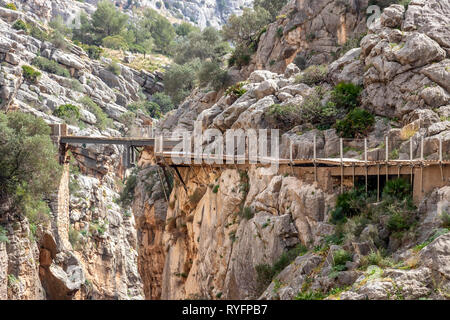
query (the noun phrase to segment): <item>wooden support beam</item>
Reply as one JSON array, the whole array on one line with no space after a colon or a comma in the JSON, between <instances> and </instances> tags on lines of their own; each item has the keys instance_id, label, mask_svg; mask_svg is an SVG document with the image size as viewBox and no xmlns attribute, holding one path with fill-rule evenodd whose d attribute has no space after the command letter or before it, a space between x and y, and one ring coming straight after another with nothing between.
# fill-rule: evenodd
<instances>
[{"instance_id":1,"label":"wooden support beam","mask_svg":"<svg viewBox=\"0 0 450 320\"><path fill-rule=\"evenodd\" d=\"M381 201L380 200L380 166L378 163L377 167L378 171L377 178L377 202Z\"/></svg>"},{"instance_id":2,"label":"wooden support beam","mask_svg":"<svg viewBox=\"0 0 450 320\"><path fill-rule=\"evenodd\" d=\"M165 178L167 185L170 191L171 190L173 189L173 185L170 181L170 179L165 166L160 167L162 168Z\"/></svg>"},{"instance_id":3,"label":"wooden support beam","mask_svg":"<svg viewBox=\"0 0 450 320\"><path fill-rule=\"evenodd\" d=\"M355 166L353 162L352 169L353 169L352 171L352 175L353 187L355 187Z\"/></svg>"},{"instance_id":4,"label":"wooden support beam","mask_svg":"<svg viewBox=\"0 0 450 320\"><path fill-rule=\"evenodd\" d=\"M316 143L316 135L314 135L313 142L313 155L314 171L314 177L316 183L317 181L317 165L316 160L317 156Z\"/></svg>"},{"instance_id":5,"label":"wooden support beam","mask_svg":"<svg viewBox=\"0 0 450 320\"><path fill-rule=\"evenodd\" d=\"M368 159L367 142L367 138L365 138L364 141L364 151L365 169L365 184L366 196L368 193L368 165L367 163Z\"/></svg>"},{"instance_id":6,"label":"wooden support beam","mask_svg":"<svg viewBox=\"0 0 450 320\"><path fill-rule=\"evenodd\" d=\"M177 176L182 184L186 192L187 192L187 187L177 167L178 166L172 166L172 169L173 167L175 171L177 175Z\"/></svg>"},{"instance_id":7,"label":"wooden support beam","mask_svg":"<svg viewBox=\"0 0 450 320\"><path fill-rule=\"evenodd\" d=\"M413 153L412 140L412 136L410 139L410 163L411 161L410 166L411 166L410 181L411 186L413 182L413 166L414 168L413 159Z\"/></svg>"},{"instance_id":8,"label":"wooden support beam","mask_svg":"<svg viewBox=\"0 0 450 320\"><path fill-rule=\"evenodd\" d=\"M439 139L439 161L441 176L442 181L445 182L445 179L443 169L443 151L442 136L440 136Z\"/></svg>"},{"instance_id":9,"label":"wooden support beam","mask_svg":"<svg viewBox=\"0 0 450 320\"><path fill-rule=\"evenodd\" d=\"M341 193L342 194L344 190L343 183L344 175L343 158L343 140L341 137L340 142L340 154L341 172L341 185L340 189Z\"/></svg>"},{"instance_id":10,"label":"wooden support beam","mask_svg":"<svg viewBox=\"0 0 450 320\"><path fill-rule=\"evenodd\" d=\"M389 177L389 139L387 135L386 137L385 145L386 151L385 159L386 161L386 182L388 181Z\"/></svg>"},{"instance_id":11,"label":"wooden support beam","mask_svg":"<svg viewBox=\"0 0 450 320\"><path fill-rule=\"evenodd\" d=\"M420 166L421 172L421 193L423 193L424 192L423 187L423 169L424 153L424 136L422 136L421 139L421 160L422 162Z\"/></svg>"}]
</instances>

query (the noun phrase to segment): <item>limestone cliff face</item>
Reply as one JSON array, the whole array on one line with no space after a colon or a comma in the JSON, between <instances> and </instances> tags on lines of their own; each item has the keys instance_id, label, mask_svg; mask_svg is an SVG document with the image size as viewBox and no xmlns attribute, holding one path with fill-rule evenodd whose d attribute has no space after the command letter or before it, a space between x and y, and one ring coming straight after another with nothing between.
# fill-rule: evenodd
<instances>
[{"instance_id":1,"label":"limestone cliff face","mask_svg":"<svg viewBox=\"0 0 450 320\"><path fill-rule=\"evenodd\" d=\"M334 60L340 49L348 40L359 37L367 30L366 23L366 15L365 11L368 5L368 0L341 1L325 0L291 0L284 8L278 17L277 21L269 25L266 32L261 37L257 51L248 69L252 71L256 69L263 69L275 72L284 72L285 68L296 58L306 67L310 65L328 63Z\"/></svg>"},{"instance_id":2,"label":"limestone cliff face","mask_svg":"<svg viewBox=\"0 0 450 320\"><path fill-rule=\"evenodd\" d=\"M143 198L149 198L146 204L145 216L136 216L141 242L139 266L145 285L147 298L177 299L196 298L219 299L246 299L258 297L261 291L256 280L255 266L265 263L271 264L278 259L283 252L301 242L306 243L314 242L320 234L331 230L327 223L326 209L334 197L319 190L319 186L287 175L266 175L264 170L253 168L248 171L240 171L232 169L218 170L211 168L180 168L180 173L186 185L176 178L173 190L168 201L167 213L165 217L160 203L163 199L154 201L153 194L162 192L160 184L151 189L138 184L134 209L141 204ZM150 193L151 197L142 197L143 189ZM145 162L152 163L151 159L144 154ZM150 172L155 167L149 167L142 172ZM248 212L249 216L245 217L243 212ZM145 224L138 222L145 218ZM135 210L135 215L143 211ZM161 288L160 292L153 288ZM160 180L156 177L152 181Z\"/></svg>"},{"instance_id":3,"label":"limestone cliff face","mask_svg":"<svg viewBox=\"0 0 450 320\"><path fill-rule=\"evenodd\" d=\"M448 272L436 261L447 261L449 254L447 229L441 230L440 212L448 212L448 186L434 190L431 196L419 205L419 226L415 234L400 240L388 236L385 240L395 261L407 265L404 269L392 267L381 270L374 268L359 270L360 260L372 251L371 241L386 232L380 226L370 225L343 246L335 245L322 252L313 248L322 246L325 236L335 233L335 226L327 223L337 193L335 181L325 172L319 172L318 182L314 182L312 172L281 172L275 175L262 175L261 169L249 168L245 172L223 167L221 171L207 168L180 168L185 186L177 178L169 199L164 231L159 224L156 232L162 235L163 254L157 255L164 260L160 281L162 299L200 298L219 299L242 299L260 297L264 299L292 299L305 287L326 292L334 288L347 288L344 293L328 298L363 299L382 299L400 297L415 299L426 296L442 300L448 293ZM380 143L387 135L394 143L390 148L398 150L400 159L408 159L409 137L413 142L413 157L420 155L419 139L424 136L424 154L427 159L436 159L439 138L446 147L449 141L447 72L448 48L444 35L433 32L441 20L444 31L447 27L444 16L449 7L448 0L426 2L412 0L406 13L404 6L394 5L386 9L378 22L373 25L361 42L361 48L352 49L329 66L329 72L320 87L327 93L340 81L351 81L364 87L362 106L377 115L374 126L368 134L369 158L382 160L384 156ZM308 48L301 45L303 36L317 24L341 44L366 28L364 20L348 11L342 11L343 20L332 14L324 20L327 5L336 9L343 3L335 1L297 1L288 5L303 5L303 11L299 10L296 24L293 17L285 18L285 35L280 39L261 38L260 51L267 45L269 55L255 54L254 61L262 60L258 68L268 69L267 60L273 50L275 58L286 47L290 36L298 42L290 54L271 69L278 74L263 69L252 72L244 85L246 93L236 99L214 92L195 92L161 124L161 130L167 132L192 131L194 120L200 120L204 129L271 128L265 113L272 104L300 104L314 94L315 88L295 80L302 72L290 62L298 51L308 53ZM319 130L302 124L282 134L280 156L289 157L289 141L293 142L293 157L307 158L313 155L312 137L316 136L320 157L336 156L339 137L335 129ZM281 254L300 242L310 250L284 269L265 291L258 287L256 265L275 263ZM352 252L354 261L335 277L328 276L333 269L333 253L343 248ZM353 149L362 147L356 140L345 152L345 157L359 157ZM332 56L318 55L311 63L332 62ZM418 250L413 247L434 238L424 249ZM315 40L317 45L328 38L323 34ZM330 53L336 46L329 43L324 51ZM324 27L327 22L336 22L333 28ZM419 18L422 14L429 17L428 23ZM295 25L299 33L294 29L289 32L289 25Z\"/></svg>"},{"instance_id":4,"label":"limestone cliff face","mask_svg":"<svg viewBox=\"0 0 450 320\"><path fill-rule=\"evenodd\" d=\"M136 221L138 252L138 269L144 285L144 290L146 299L160 299L162 290L162 276L166 254L163 239L163 234L166 223L166 217L168 205L166 198L170 192L165 180L160 180L164 175L159 167L154 164L154 160L151 153L144 151L139 162L139 170L137 174L137 183L134 196L133 209L134 217Z\"/></svg>"},{"instance_id":5,"label":"limestone cliff face","mask_svg":"<svg viewBox=\"0 0 450 320\"><path fill-rule=\"evenodd\" d=\"M419 206L418 232L403 239L396 239L379 226L370 224L344 245L332 245L321 251L325 237L334 234L336 227L328 222L338 189L329 172L319 170L316 182L311 169L287 170L269 174L261 168L249 167L242 171L229 167L179 168L182 180L168 167L165 173L156 163L150 148L141 152L132 208L124 208L116 203L125 173L121 163L122 150L116 147L80 148L71 149L79 173L65 171L59 189L51 203L52 213L50 223L32 231L26 218L0 222L6 226L8 242L0 242L0 299L178 299L195 298L222 299L293 299L304 287L324 291L341 288L340 294L328 297L346 299L449 298L449 230L441 227L440 214L449 210L450 196L448 185L433 191ZM328 101L332 87L341 81L350 81L364 86L362 107L377 115L373 129L368 133L369 159L384 160L384 148L379 144L388 136L394 142L400 160L409 157L409 138L413 138L413 156L420 155L420 138L424 136L424 156L428 159L437 159L439 140L448 149L450 138L448 11L450 7L448 0L412 0L406 12L403 6L394 5L386 9L381 18L361 41L361 47L351 50L330 65L328 74L321 84L324 104ZM300 105L315 93L315 87L296 81L302 71L290 62L300 53L308 64L331 62L336 49L348 39L366 30L362 10L366 1L352 1L350 6L344 6L342 1L305 1L291 1L262 38L252 65L236 76L248 80L244 85L246 92L237 99L216 91L197 90L161 123L161 132L191 131L195 120L201 121L203 129L272 128L266 112L273 104ZM61 120L47 114L60 104L76 102L80 95L63 79L44 73L41 86L26 82L19 68L41 52L67 66L83 85L83 91L99 104L110 117L117 120L124 111L123 104L134 100L139 88L157 86L150 75L122 68L123 76L116 77L106 72L104 64L90 61L73 53L63 53L12 29L9 25L21 14L0 8L2 74L0 78L3 107L15 106L52 122ZM281 134L281 157L288 157L292 140L294 157L310 157L313 153L312 137L316 135L320 158L338 155L339 136L335 129L319 130L304 123ZM258 265L272 265L283 253L299 244L308 248L308 253L298 257L280 273L268 287L261 287L256 270ZM407 263L405 267L359 269L360 260L371 252L374 239L385 241L395 260ZM341 248L352 252L354 261L332 279L333 253ZM85 129L71 127L71 131L83 135L121 135L117 130L98 130L90 126ZM361 147L361 142L355 141L345 151L344 157L359 157L354 150ZM95 123L91 113L83 112L85 123ZM279 28L283 29L283 37L275 37ZM415 246L426 243L424 247L416 251Z\"/></svg>"},{"instance_id":6,"label":"limestone cliff face","mask_svg":"<svg viewBox=\"0 0 450 320\"><path fill-rule=\"evenodd\" d=\"M119 186L116 174L121 162L112 153L103 164L103 168L106 172L94 174L88 170L90 164L83 154L78 154L77 149L73 149L74 158L74 166L65 166L60 183L60 187L50 205L52 211L48 222L31 227L26 218L16 218L1 222L7 232L7 241L0 243L0 299L26 300L31 299L144 299L144 294L141 278L138 272L136 226L131 212L115 203L118 196ZM78 166L82 169L79 173L73 171ZM106 150L101 150L101 154L105 154Z\"/></svg>"}]
</instances>

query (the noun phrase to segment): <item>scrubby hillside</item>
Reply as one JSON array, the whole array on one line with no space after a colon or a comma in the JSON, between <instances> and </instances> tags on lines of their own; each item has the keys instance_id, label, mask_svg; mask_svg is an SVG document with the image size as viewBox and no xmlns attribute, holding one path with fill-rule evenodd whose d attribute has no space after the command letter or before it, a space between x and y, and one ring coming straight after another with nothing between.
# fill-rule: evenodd
<instances>
[{"instance_id":1,"label":"scrubby hillside","mask_svg":"<svg viewBox=\"0 0 450 320\"><path fill-rule=\"evenodd\" d=\"M183 181L168 167L165 172L157 165L151 148L141 150L138 166L133 171L123 168L123 149L115 146L95 147L82 145L70 147L70 160L62 168L51 155L57 152L50 139L46 123L67 123L71 134L98 136L122 136L139 134L151 123L158 133L173 134L194 130L194 121L201 121L202 129L280 129L280 156L294 158L311 158L314 152L312 140L316 137L318 158L336 157L339 153L339 138L345 138L344 158L361 158L366 137L369 160L384 160L387 136L389 159L420 158L422 137L424 159L438 160L440 142L447 151L450 144L450 41L450 4L449 0L255 1L256 7L241 10L235 0L229 11L201 10L197 2L166 1L168 11L198 18L200 26L205 19L218 24L229 18L222 31L173 22L149 9L131 13L128 1L116 1L119 6L93 1L33 1L10 1L0 8L0 95L1 99L0 136L2 154L0 184L0 299L448 299L450 294L449 177L439 176L442 187L429 191L419 203L413 196L409 175L384 181L378 197L372 180L367 191L358 181L339 181L325 168L319 168L316 181L312 168L284 168L270 175L262 168L252 167L247 170L209 167L178 168ZM83 7L88 15L72 29L53 14L68 14L72 7ZM366 10L369 5L381 5L382 15L371 24ZM42 159L29 149L41 149ZM155 67L155 55L161 59Z\"/></svg>"}]
</instances>

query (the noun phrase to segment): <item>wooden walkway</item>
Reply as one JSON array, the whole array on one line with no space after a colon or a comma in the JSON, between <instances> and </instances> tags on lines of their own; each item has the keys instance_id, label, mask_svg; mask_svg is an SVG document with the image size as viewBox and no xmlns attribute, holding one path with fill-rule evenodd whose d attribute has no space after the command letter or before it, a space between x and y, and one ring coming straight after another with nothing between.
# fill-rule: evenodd
<instances>
[{"instance_id":1,"label":"wooden walkway","mask_svg":"<svg viewBox=\"0 0 450 320\"><path fill-rule=\"evenodd\" d=\"M356 176L365 176L366 191L368 189L368 176L377 176L378 197L381 189L380 176L385 176L386 182L393 175L408 175L414 185L415 198L419 200L429 191L434 188L449 184L450 173L449 160L443 159L443 145L440 139L437 160L425 160L424 155L424 139L422 139L419 158L413 158L412 139L410 143L410 150L409 159L399 160L389 158L389 142L387 137L385 143L385 158L381 160L369 160L367 144L367 140L364 140L364 150L360 155L361 159L344 157L343 139L340 140L339 157L325 158L317 157L316 142L315 136L313 143L313 158L304 158L298 159L293 156L293 143L291 142L289 153L289 158L281 158L252 156L248 154L248 149L242 154L216 156L209 154L197 154L189 152L174 152L172 149L184 141L180 138L169 138L161 136L151 138L139 137L87 137L67 135L67 128L62 125L53 125L52 130L52 139L61 146L62 159L64 160L68 145L81 145L85 147L90 144L99 145L121 145L125 147L124 158L124 164L127 169L135 165L138 148L148 147L152 148L157 164L161 166L166 175L165 168L169 167L175 170L178 177L184 186L183 180L177 167L204 167L244 169L254 166L267 167L274 165L283 171L287 168L294 172L294 167L302 172L306 170L314 175L314 180L318 182L318 170L326 170L331 176L340 178L340 190L344 192L344 179L353 176L353 184Z\"/></svg>"}]
</instances>

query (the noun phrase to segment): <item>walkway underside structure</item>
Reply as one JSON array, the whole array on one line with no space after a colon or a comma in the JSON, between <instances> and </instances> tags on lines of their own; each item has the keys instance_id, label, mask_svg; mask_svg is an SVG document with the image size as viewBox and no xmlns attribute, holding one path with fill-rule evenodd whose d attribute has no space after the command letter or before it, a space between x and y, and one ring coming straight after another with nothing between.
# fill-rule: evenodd
<instances>
[{"instance_id":1,"label":"walkway underside structure","mask_svg":"<svg viewBox=\"0 0 450 320\"><path fill-rule=\"evenodd\" d=\"M157 164L163 168L166 176L165 168L173 168L178 178L185 185L178 168L183 167L191 167L248 169L252 167L275 167L280 174L291 174L317 182L321 185L328 184L323 180L333 178L342 193L347 186L355 186L356 181L364 183L367 191L376 187L378 198L385 182L396 177L403 177L409 180L413 186L415 200L419 201L435 188L450 185L450 161L443 159L442 141L440 145L438 160L425 160L423 156L423 141L420 159L413 159L412 152L409 160L401 160L389 159L388 149L384 160L368 160L366 140L364 150L361 154L362 159L344 158L343 141L340 142L340 154L338 158L317 158L314 140L314 156L310 159L297 159L293 157L292 144L289 159L269 157L250 156L247 149L245 154L225 155L197 154L189 152L174 152L173 149L181 144L183 140L179 138L166 138L161 136L150 138L94 137L80 137L67 135L65 125L52 125L52 140L60 145L61 159L64 159L69 145L81 146L85 147L90 144L99 145L121 145L125 147L124 158L124 165L128 168L134 166L136 162L136 152L146 147L153 151ZM385 145L389 145L387 139Z\"/></svg>"}]
</instances>

